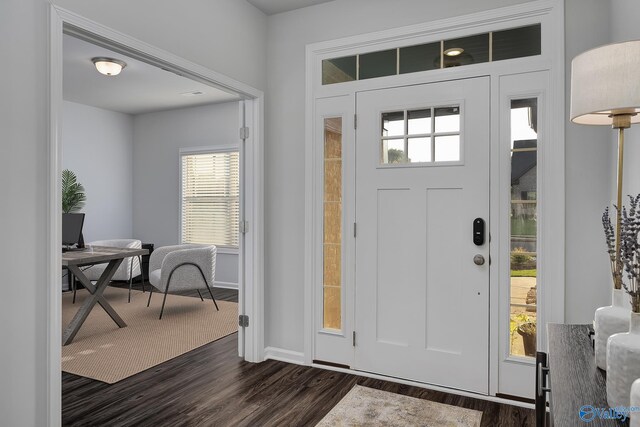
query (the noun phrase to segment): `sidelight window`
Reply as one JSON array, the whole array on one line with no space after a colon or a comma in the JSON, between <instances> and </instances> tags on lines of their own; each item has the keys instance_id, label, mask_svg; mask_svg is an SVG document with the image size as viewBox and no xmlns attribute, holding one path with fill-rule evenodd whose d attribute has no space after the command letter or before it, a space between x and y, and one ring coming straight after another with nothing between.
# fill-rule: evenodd
<instances>
[{"instance_id":1,"label":"sidelight window","mask_svg":"<svg viewBox=\"0 0 640 427\"><path fill-rule=\"evenodd\" d=\"M340 330L343 326L341 317L342 307L342 207L342 117L324 118L324 175L323 228L323 328L328 329Z\"/></svg>"},{"instance_id":2,"label":"sidelight window","mask_svg":"<svg viewBox=\"0 0 640 427\"><path fill-rule=\"evenodd\" d=\"M538 202L537 174L538 154L538 105L536 98L511 100L511 161L510 248L510 354L520 356L535 356L537 324L537 281L538 263L537 259Z\"/></svg>"}]
</instances>

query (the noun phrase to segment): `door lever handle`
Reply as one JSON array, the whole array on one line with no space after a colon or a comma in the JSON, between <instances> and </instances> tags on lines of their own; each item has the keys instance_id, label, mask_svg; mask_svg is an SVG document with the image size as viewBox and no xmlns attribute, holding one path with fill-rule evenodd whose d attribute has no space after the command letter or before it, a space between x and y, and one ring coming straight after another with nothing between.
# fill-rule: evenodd
<instances>
[{"instance_id":1,"label":"door lever handle","mask_svg":"<svg viewBox=\"0 0 640 427\"><path fill-rule=\"evenodd\" d=\"M476 254L473 259L474 263L479 266L483 265L485 264L485 260L484 256L480 254Z\"/></svg>"}]
</instances>

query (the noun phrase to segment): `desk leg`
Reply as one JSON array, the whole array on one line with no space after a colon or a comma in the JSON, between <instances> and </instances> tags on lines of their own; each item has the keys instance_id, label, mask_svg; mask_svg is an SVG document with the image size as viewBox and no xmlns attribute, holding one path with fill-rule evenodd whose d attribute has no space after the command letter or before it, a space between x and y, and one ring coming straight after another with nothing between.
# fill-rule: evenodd
<instances>
[{"instance_id":1,"label":"desk leg","mask_svg":"<svg viewBox=\"0 0 640 427\"><path fill-rule=\"evenodd\" d=\"M95 286L91 282L77 266L69 266L70 270L87 289L92 294L83 303L74 317L63 333L62 345L70 344L95 305L98 304L104 309L119 327L124 327L127 325L104 298L103 293L123 260L123 259L111 260L103 273L100 277Z\"/></svg>"},{"instance_id":2,"label":"desk leg","mask_svg":"<svg viewBox=\"0 0 640 427\"><path fill-rule=\"evenodd\" d=\"M104 291L109 284L113 275L118 268L122 261L121 259L109 262L116 262L119 264L114 267L114 273L111 273L108 279L104 281L105 285L102 285L103 281L103 277L110 265L110 263L102 274L95 287L91 282L83 273L79 268L75 267L78 280L83 284L83 285L92 295L95 294L98 287L102 286L102 290L97 298L97 302L114 321L120 327L128 326L125 323L106 300L103 295Z\"/></svg>"}]
</instances>

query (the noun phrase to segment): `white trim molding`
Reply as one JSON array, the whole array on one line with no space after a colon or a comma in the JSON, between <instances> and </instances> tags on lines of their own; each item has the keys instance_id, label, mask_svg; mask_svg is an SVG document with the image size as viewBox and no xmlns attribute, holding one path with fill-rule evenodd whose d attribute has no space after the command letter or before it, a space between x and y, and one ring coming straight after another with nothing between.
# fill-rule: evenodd
<instances>
[{"instance_id":1,"label":"white trim molding","mask_svg":"<svg viewBox=\"0 0 640 427\"><path fill-rule=\"evenodd\" d=\"M233 144L217 145L207 146L185 147L179 148L179 155L187 154L210 153L228 152L239 151L240 147L240 143L235 143Z\"/></svg>"},{"instance_id":2,"label":"white trim molding","mask_svg":"<svg viewBox=\"0 0 640 427\"><path fill-rule=\"evenodd\" d=\"M48 222L47 227L47 276L51 285L45 287L48 301L47 309L48 329L48 336L46 347L48 364L46 368L47 384L47 418L48 425L53 427L61 425L62 420L61 393L62 384L60 371L62 352L61 346L62 338L61 309L62 303L61 262L62 222L61 184L60 175L62 162L61 123L63 107L63 61L62 54L63 32L63 23L54 9L50 7L49 12L50 39L49 46L49 103L48 107L49 119L48 152L48 172L49 181L47 207Z\"/></svg>"},{"instance_id":3,"label":"white trim molding","mask_svg":"<svg viewBox=\"0 0 640 427\"><path fill-rule=\"evenodd\" d=\"M498 241L502 238L496 217L500 207L498 189L503 187L499 171L500 135L500 95L499 85L501 76L543 72L548 74L548 97L544 120L548 124L544 137L553 143L540 152L542 166L538 172L545 175L540 181L542 214L545 220L539 233L540 251L544 251L541 283L551 284L539 296L540 305L545 305L539 310L545 322L564 323L565 257L565 198L564 131L565 127L564 90L565 80L564 65L564 0L539 0L457 17L311 44L306 46L305 190L304 361L311 366L315 355L314 342L317 293L315 287L320 246L317 229L322 217L317 210L316 200L322 196L321 173L317 167L315 144L318 114L316 110L317 100L355 94L365 91L485 76L491 77L491 161L490 232L493 237L490 250L493 257L490 291L489 395L499 394L498 382L500 353L498 344L502 326L499 313L500 304L508 304L508 298L501 292L497 269L505 268L505 262L500 263ZM427 43L541 23L541 55L382 77L334 84L322 85L322 60ZM546 348L546 338L539 339L540 348ZM342 199L344 204L355 203L355 200Z\"/></svg>"},{"instance_id":4,"label":"white trim molding","mask_svg":"<svg viewBox=\"0 0 640 427\"><path fill-rule=\"evenodd\" d=\"M303 365L309 365L305 360L305 356L302 352L298 352L274 347L266 347L264 353L264 360L275 360L294 364Z\"/></svg>"},{"instance_id":5,"label":"white trim molding","mask_svg":"<svg viewBox=\"0 0 640 427\"><path fill-rule=\"evenodd\" d=\"M48 170L47 209L49 217L47 228L47 272L51 286L47 287L49 329L47 347L47 378L48 426L59 426L61 422L61 382L60 371L61 349L61 298L62 286L60 278L61 248L61 197L59 177L62 169L60 130L62 106L62 84L63 32L188 77L206 84L241 96L249 111L246 125L251 129L243 153L246 160L244 210L244 219L252 225L245 235L245 253L240 274L241 286L240 299L246 302L243 313L250 316L250 326L243 329L238 339L243 339L244 359L252 363L262 361L264 354L264 311L263 307L264 265L264 186L264 152L263 148L264 132L264 96L263 92L227 76L187 60L52 4L49 9L50 44L49 49L49 131Z\"/></svg>"},{"instance_id":6,"label":"white trim molding","mask_svg":"<svg viewBox=\"0 0 640 427\"><path fill-rule=\"evenodd\" d=\"M213 287L216 288L229 289L236 290L240 289L238 283L221 281L214 281Z\"/></svg>"}]
</instances>

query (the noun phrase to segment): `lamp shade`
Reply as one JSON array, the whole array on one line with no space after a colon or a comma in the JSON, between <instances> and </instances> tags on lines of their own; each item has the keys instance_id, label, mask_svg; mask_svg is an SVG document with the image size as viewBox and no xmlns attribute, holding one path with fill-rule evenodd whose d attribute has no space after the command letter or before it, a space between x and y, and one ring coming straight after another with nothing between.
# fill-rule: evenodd
<instances>
[{"instance_id":1,"label":"lamp shade","mask_svg":"<svg viewBox=\"0 0 640 427\"><path fill-rule=\"evenodd\" d=\"M570 117L572 122L580 124L601 125L612 125L613 119L609 116L617 114L634 114L640 112L640 41L629 41L602 46L585 52L575 57L572 62L571 73L571 104ZM640 123L640 114L631 117L631 123Z\"/></svg>"}]
</instances>

